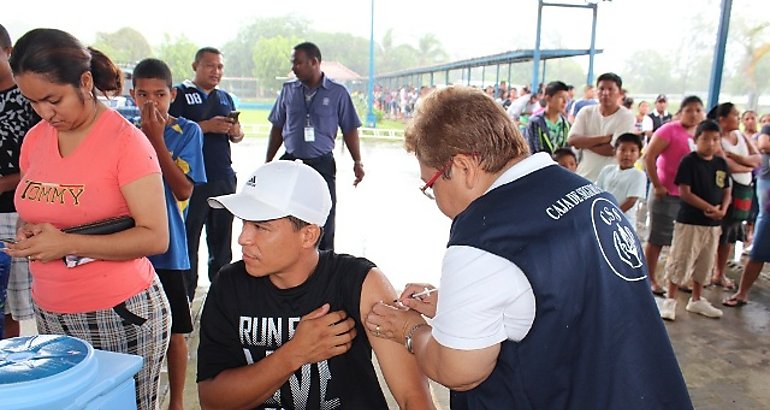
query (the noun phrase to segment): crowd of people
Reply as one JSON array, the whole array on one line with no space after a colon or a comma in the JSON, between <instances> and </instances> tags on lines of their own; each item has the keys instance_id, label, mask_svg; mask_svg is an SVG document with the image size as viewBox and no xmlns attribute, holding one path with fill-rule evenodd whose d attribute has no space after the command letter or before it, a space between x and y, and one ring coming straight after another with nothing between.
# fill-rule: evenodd
<instances>
[{"instance_id":1,"label":"crowd of people","mask_svg":"<svg viewBox=\"0 0 770 410\"><path fill-rule=\"evenodd\" d=\"M574 88L558 80L542 86L535 94L522 86L520 96L513 101L497 99L527 139L531 153L546 152L564 167L586 178L615 196L622 211L640 233L647 232L644 255L648 266L652 294L666 298L661 304L661 318L675 320L676 291L693 292L686 310L712 317L720 317L723 313L701 297L702 287L713 286L737 292L721 301L727 307L743 306L747 301L748 291L760 273L769 246L760 233L758 243L755 233L766 199L762 188L768 161L762 142L770 131L770 113L760 116L752 110L741 112L730 102L719 104L706 115L702 101L696 96L685 96L675 114L667 112L668 100L664 94L657 95L652 111L648 101L639 101L634 112L634 100L623 86L621 78L613 73L600 75L595 85L586 85L581 99L574 98ZM713 191L712 199L691 196L695 181L683 179L691 167L684 159L689 155L698 155L702 160L726 162L725 176L712 169L712 180L724 181L720 195ZM737 241L744 243L744 253L750 256L744 267L739 286L724 273L730 263L735 267L734 246ZM710 226L711 239L681 231L678 247L675 232L686 229L687 225ZM703 129L707 137L716 129L719 135L712 152L697 149ZM671 253L664 265L663 279L656 274L662 248L671 246ZM694 221L692 213L705 212ZM699 173L701 180L708 180L707 174ZM507 95L504 88L498 95Z\"/></svg>"},{"instance_id":2,"label":"crowd of people","mask_svg":"<svg viewBox=\"0 0 770 410\"><path fill-rule=\"evenodd\" d=\"M57 29L35 29L14 42L0 25L0 136L4 148L0 165L0 228L10 265L4 337L19 336L19 321L34 317L40 333L76 336L98 348L143 356L144 364L136 378L137 407L156 409L162 362L168 362L171 409L182 409L189 351L184 337L194 329L189 306L196 294L199 241L205 227L210 287L201 317L197 375L198 392L203 408L388 408L372 359L374 353L388 387L401 409L433 409L428 378L450 388L452 409L573 407L590 403L597 408L692 408L689 395L661 319L675 320L678 291L693 292L685 310L717 319L723 313L702 296L705 285L737 291L722 301L723 306L741 307L770 252L767 206L770 195L770 118L723 103L707 112L698 96L685 97L674 115L668 113L666 95L635 105L618 74L605 72L576 99L574 87L555 80L534 90L501 84L481 90L468 87L379 90L376 104L395 118L409 118L405 146L417 158L425 196L453 221L439 285L410 284L399 294L372 260L335 253L336 164L333 153L338 129L353 160L354 186L365 178L357 131L361 124L347 89L321 72L321 49L306 41L293 47L290 66L297 78L284 84L268 118L272 125L264 164L250 175L238 193L230 146L245 138L232 97L218 87L226 66L223 54L208 46L191 56L193 78L174 86L170 69L161 59L145 58L133 70L131 94L141 111L140 123L132 124L97 99L123 90L123 74L107 56ZM738 289L724 272L735 242L752 243ZM233 263L231 240L233 218L242 219L241 259ZM663 247L671 246L662 278L655 274ZM635 231L648 230L644 246Z\"/></svg>"}]
</instances>

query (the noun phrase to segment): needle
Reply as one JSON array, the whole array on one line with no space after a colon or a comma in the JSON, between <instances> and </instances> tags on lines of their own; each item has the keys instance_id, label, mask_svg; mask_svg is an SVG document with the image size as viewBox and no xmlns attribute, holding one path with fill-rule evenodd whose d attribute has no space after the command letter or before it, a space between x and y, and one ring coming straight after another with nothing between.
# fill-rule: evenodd
<instances>
[{"instance_id":1,"label":"needle","mask_svg":"<svg viewBox=\"0 0 770 410\"><path fill-rule=\"evenodd\" d=\"M437 289L439 288L432 288L430 289L426 287L423 291L416 293L413 294L409 297L416 299L422 299L422 298L431 294L439 290Z\"/></svg>"}]
</instances>

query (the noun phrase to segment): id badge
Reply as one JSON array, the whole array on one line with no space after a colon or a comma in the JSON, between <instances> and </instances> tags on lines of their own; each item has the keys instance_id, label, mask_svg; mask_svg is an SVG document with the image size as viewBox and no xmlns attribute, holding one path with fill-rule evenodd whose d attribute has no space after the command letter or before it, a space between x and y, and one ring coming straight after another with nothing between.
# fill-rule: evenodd
<instances>
[{"instance_id":1,"label":"id badge","mask_svg":"<svg viewBox=\"0 0 770 410\"><path fill-rule=\"evenodd\" d=\"M306 126L304 129L304 138L305 142L313 142L315 141L315 137L314 128L312 127Z\"/></svg>"}]
</instances>

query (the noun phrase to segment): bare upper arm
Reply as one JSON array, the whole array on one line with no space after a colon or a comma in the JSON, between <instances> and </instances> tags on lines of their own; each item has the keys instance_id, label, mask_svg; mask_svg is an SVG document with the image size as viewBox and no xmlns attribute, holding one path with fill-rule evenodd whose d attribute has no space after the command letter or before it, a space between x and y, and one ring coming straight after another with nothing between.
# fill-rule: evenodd
<instances>
[{"instance_id":1,"label":"bare upper arm","mask_svg":"<svg viewBox=\"0 0 770 410\"><path fill-rule=\"evenodd\" d=\"M131 214L135 221L136 226L150 229L153 231L165 231L167 236L167 215L165 207L165 195L163 189L163 185L162 178L160 173L152 173L124 185L120 188Z\"/></svg>"},{"instance_id":2,"label":"bare upper arm","mask_svg":"<svg viewBox=\"0 0 770 410\"><path fill-rule=\"evenodd\" d=\"M654 162L657 158L669 145L669 141L665 139L660 137L656 134L654 134L646 148L644 156L648 158Z\"/></svg>"},{"instance_id":3,"label":"bare upper arm","mask_svg":"<svg viewBox=\"0 0 770 410\"><path fill-rule=\"evenodd\" d=\"M367 337L378 360L382 373L391 392L401 408L434 408L427 379L420 369L415 356L409 353L404 345L378 337L364 327ZM367 275L362 287L360 306L360 314L363 319L371 310L373 305L381 301L390 303L397 298L396 291L380 269L372 268Z\"/></svg>"},{"instance_id":4,"label":"bare upper arm","mask_svg":"<svg viewBox=\"0 0 770 410\"><path fill-rule=\"evenodd\" d=\"M501 347L500 342L482 349L466 350L453 349L440 345L436 340L431 338L426 347L427 361L435 366L436 380L450 389L458 391L465 391L476 387L484 381L492 372L495 368Z\"/></svg>"}]
</instances>

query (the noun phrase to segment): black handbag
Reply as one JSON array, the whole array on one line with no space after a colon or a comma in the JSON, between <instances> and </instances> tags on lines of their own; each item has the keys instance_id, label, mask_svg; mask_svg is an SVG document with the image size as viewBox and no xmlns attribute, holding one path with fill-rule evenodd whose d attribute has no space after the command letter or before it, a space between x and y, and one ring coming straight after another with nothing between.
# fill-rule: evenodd
<instances>
[{"instance_id":1,"label":"black handbag","mask_svg":"<svg viewBox=\"0 0 770 410\"><path fill-rule=\"evenodd\" d=\"M86 224L74 226L62 229L64 233L87 235L105 235L115 233L129 229L135 226L135 222L133 218L129 216L118 217L110 218ZM62 259L65 264L68 268L73 268L94 261L94 259L75 255L65 255Z\"/></svg>"},{"instance_id":2,"label":"black handbag","mask_svg":"<svg viewBox=\"0 0 770 410\"><path fill-rule=\"evenodd\" d=\"M133 218L129 216L122 216L102 220L91 223L65 228L61 230L66 233L88 235L105 235L115 233L129 229L135 226L135 222Z\"/></svg>"}]
</instances>

